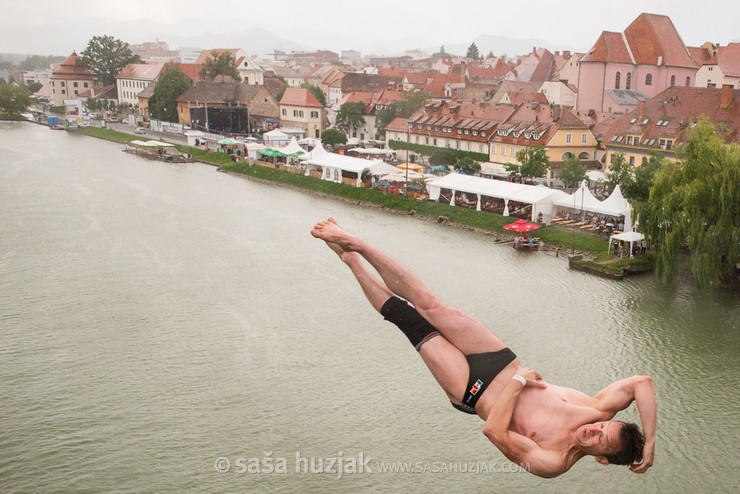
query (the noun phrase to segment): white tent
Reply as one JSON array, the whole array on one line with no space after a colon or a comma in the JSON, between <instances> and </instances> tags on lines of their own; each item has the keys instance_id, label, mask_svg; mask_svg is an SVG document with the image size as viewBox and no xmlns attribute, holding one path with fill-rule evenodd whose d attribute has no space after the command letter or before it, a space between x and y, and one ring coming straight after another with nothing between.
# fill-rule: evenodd
<instances>
[{"instance_id":1,"label":"white tent","mask_svg":"<svg viewBox=\"0 0 740 494\"><path fill-rule=\"evenodd\" d=\"M291 155L297 153L300 155L305 155L306 151L300 146L294 137L292 137L289 144L284 147L279 149L279 151L287 155Z\"/></svg>"},{"instance_id":2,"label":"white tent","mask_svg":"<svg viewBox=\"0 0 740 494\"><path fill-rule=\"evenodd\" d=\"M355 152L359 154L376 155L389 155L393 152L389 150L380 149L376 148L361 148L353 148L348 150L348 152Z\"/></svg>"},{"instance_id":3,"label":"white tent","mask_svg":"<svg viewBox=\"0 0 740 494\"><path fill-rule=\"evenodd\" d=\"M263 139L267 145L281 145L289 142L291 138L285 133L277 129L270 131L263 134Z\"/></svg>"},{"instance_id":4,"label":"white tent","mask_svg":"<svg viewBox=\"0 0 740 494\"><path fill-rule=\"evenodd\" d=\"M321 169L322 173L321 179L341 183L344 171L357 174L356 187L360 186L362 172L368 168L373 175L378 175L382 173L398 172L397 168L380 160L370 160L331 153L329 153L319 144L312 150L310 154L302 163L306 165L306 175L308 176L312 167Z\"/></svg>"},{"instance_id":5,"label":"white tent","mask_svg":"<svg viewBox=\"0 0 740 494\"><path fill-rule=\"evenodd\" d=\"M606 214L612 214L603 210L601 201L594 197L590 190L588 189L586 180L583 180L579 189L569 196L558 200L554 204L562 208L570 209L576 212L582 211L587 212Z\"/></svg>"},{"instance_id":6,"label":"white tent","mask_svg":"<svg viewBox=\"0 0 740 494\"><path fill-rule=\"evenodd\" d=\"M608 253L610 250L614 240L625 242L629 242L630 246L629 250L630 254L630 258L632 258L633 246L634 242L639 242L644 240L644 235L640 233L631 231L619 234L611 235L608 248Z\"/></svg>"},{"instance_id":7,"label":"white tent","mask_svg":"<svg viewBox=\"0 0 740 494\"><path fill-rule=\"evenodd\" d=\"M628 201L623 197L619 185L617 185L611 195L602 202L602 207L615 212L614 216L622 215L625 217L624 226L625 231L632 231L631 218L631 213L632 209Z\"/></svg>"},{"instance_id":8,"label":"white tent","mask_svg":"<svg viewBox=\"0 0 740 494\"><path fill-rule=\"evenodd\" d=\"M477 195L477 210L481 211L481 197L484 196L501 199L505 202L504 216L510 215L509 202L514 201L532 204L531 219L535 220L541 211L546 222L552 216L552 205L557 199L569 197L564 192L543 187L521 184L451 173L436 180L428 186L431 200L439 200L442 187L453 191L450 205L455 205L455 196L457 192Z\"/></svg>"}]
</instances>

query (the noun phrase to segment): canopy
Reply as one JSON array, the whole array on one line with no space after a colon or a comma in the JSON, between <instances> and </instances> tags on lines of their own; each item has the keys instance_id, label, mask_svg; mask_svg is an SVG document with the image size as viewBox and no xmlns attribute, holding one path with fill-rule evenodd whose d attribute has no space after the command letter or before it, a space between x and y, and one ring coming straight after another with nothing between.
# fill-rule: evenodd
<instances>
[{"instance_id":1,"label":"canopy","mask_svg":"<svg viewBox=\"0 0 740 494\"><path fill-rule=\"evenodd\" d=\"M540 226L520 219L511 224L503 226L504 229L517 232L527 232L541 228Z\"/></svg>"},{"instance_id":2,"label":"canopy","mask_svg":"<svg viewBox=\"0 0 740 494\"><path fill-rule=\"evenodd\" d=\"M378 175L384 172L398 172L398 169L391 165L387 164L380 160L370 160L327 152L320 143L318 144L301 163L307 164L306 175L310 174L310 167L320 167L322 172L322 179L342 183L342 172L357 173L357 186L359 186L362 172L367 169L374 175Z\"/></svg>"},{"instance_id":3,"label":"canopy","mask_svg":"<svg viewBox=\"0 0 740 494\"><path fill-rule=\"evenodd\" d=\"M279 150L272 148L268 147L263 149L258 149L257 152L263 155L271 157L283 157L287 155Z\"/></svg>"},{"instance_id":4,"label":"canopy","mask_svg":"<svg viewBox=\"0 0 740 494\"><path fill-rule=\"evenodd\" d=\"M644 235L637 232L632 231L614 235L611 235L608 247L608 252L609 252L614 241L615 240L623 242L629 242L630 246L629 253L630 251L630 258L634 257L632 254L633 250L633 246L634 242L638 242L644 240Z\"/></svg>"},{"instance_id":5,"label":"canopy","mask_svg":"<svg viewBox=\"0 0 740 494\"><path fill-rule=\"evenodd\" d=\"M233 139L231 138L225 138L219 141L218 140L218 144L225 145L232 145L241 144L241 142Z\"/></svg>"},{"instance_id":6,"label":"canopy","mask_svg":"<svg viewBox=\"0 0 740 494\"><path fill-rule=\"evenodd\" d=\"M348 152L355 152L360 154L377 155L390 155L392 151L375 148L361 148L353 148L348 150Z\"/></svg>"},{"instance_id":7,"label":"canopy","mask_svg":"<svg viewBox=\"0 0 740 494\"><path fill-rule=\"evenodd\" d=\"M472 193L478 196L477 210L481 210L481 196L503 199L505 203L504 217L509 215L508 205L509 201L521 202L533 205L531 217L533 221L540 212L549 217L552 213L552 205L555 200L569 197L565 192L544 187L534 186L459 174L454 172L439 178L429 185L430 200L438 200L443 187L453 191L453 196L450 204L454 206L454 196L456 192Z\"/></svg>"},{"instance_id":8,"label":"canopy","mask_svg":"<svg viewBox=\"0 0 740 494\"><path fill-rule=\"evenodd\" d=\"M602 203L595 197L593 195L587 186L587 181L583 180L579 188L574 193L567 197L558 200L554 202L554 205L578 211L584 210L582 211L605 214L614 214L613 211L606 210L602 207Z\"/></svg>"},{"instance_id":9,"label":"canopy","mask_svg":"<svg viewBox=\"0 0 740 494\"><path fill-rule=\"evenodd\" d=\"M263 136L266 140L283 140L287 141L291 138L287 134L277 129L264 133Z\"/></svg>"},{"instance_id":10,"label":"canopy","mask_svg":"<svg viewBox=\"0 0 740 494\"><path fill-rule=\"evenodd\" d=\"M602 202L602 207L618 212L615 216L621 215L625 216L624 225L625 230L628 231L632 229L631 220L631 213L632 209L628 201L623 196L618 184L610 196Z\"/></svg>"},{"instance_id":11,"label":"canopy","mask_svg":"<svg viewBox=\"0 0 740 494\"><path fill-rule=\"evenodd\" d=\"M290 143L284 147L279 150L285 155L296 156L307 154L303 148L302 149L294 137L292 137Z\"/></svg>"},{"instance_id":12,"label":"canopy","mask_svg":"<svg viewBox=\"0 0 740 494\"><path fill-rule=\"evenodd\" d=\"M174 147L176 145L160 141L153 140L145 141L137 140L133 140L128 142L128 144L145 147Z\"/></svg>"}]
</instances>

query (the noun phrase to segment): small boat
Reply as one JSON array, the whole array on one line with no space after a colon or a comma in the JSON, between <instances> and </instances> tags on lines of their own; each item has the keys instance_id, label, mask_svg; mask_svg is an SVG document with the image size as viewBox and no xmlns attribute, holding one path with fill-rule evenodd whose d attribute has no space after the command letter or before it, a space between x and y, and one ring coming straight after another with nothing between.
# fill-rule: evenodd
<instances>
[{"instance_id":1,"label":"small boat","mask_svg":"<svg viewBox=\"0 0 740 494\"><path fill-rule=\"evenodd\" d=\"M527 239L523 237L517 236L514 241L513 245L514 249L521 250L538 250L540 242L539 237L534 237Z\"/></svg>"},{"instance_id":2,"label":"small boat","mask_svg":"<svg viewBox=\"0 0 740 494\"><path fill-rule=\"evenodd\" d=\"M49 128L51 128L51 130L66 130L65 127L58 125L53 125Z\"/></svg>"}]
</instances>

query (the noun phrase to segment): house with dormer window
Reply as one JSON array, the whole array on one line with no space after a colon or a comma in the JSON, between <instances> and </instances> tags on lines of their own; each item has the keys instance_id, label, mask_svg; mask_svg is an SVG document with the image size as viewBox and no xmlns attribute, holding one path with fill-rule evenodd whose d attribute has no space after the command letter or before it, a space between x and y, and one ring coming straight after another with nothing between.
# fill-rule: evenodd
<instances>
[{"instance_id":1,"label":"house with dormer window","mask_svg":"<svg viewBox=\"0 0 740 494\"><path fill-rule=\"evenodd\" d=\"M53 69L50 78L51 89L52 89L51 99L53 106L60 106L64 104L64 100L71 100L75 99L82 93L94 88L101 87L95 76L88 68L77 65L79 57L75 52Z\"/></svg>"},{"instance_id":2,"label":"house with dormer window","mask_svg":"<svg viewBox=\"0 0 740 494\"><path fill-rule=\"evenodd\" d=\"M740 91L727 84L720 88L696 88L676 87L668 88L648 101L640 104L638 108L619 118L605 129L601 137L601 144L606 150L605 162L608 169L617 153L622 153L630 165L639 166L645 160L649 159L652 152L657 152L666 158L676 162L676 147L687 140L691 126L705 113L716 127L719 135L728 143L740 141Z\"/></svg>"},{"instance_id":3,"label":"house with dormer window","mask_svg":"<svg viewBox=\"0 0 740 494\"><path fill-rule=\"evenodd\" d=\"M604 31L593 46L579 61L577 110L581 112L589 111L617 113L634 109L640 101L653 97L669 86L693 86L699 66L690 49L686 47L669 17L662 15L642 13L621 33ZM614 105L615 97L627 101L630 96L635 105ZM622 91L621 95L609 94L609 90Z\"/></svg>"}]
</instances>

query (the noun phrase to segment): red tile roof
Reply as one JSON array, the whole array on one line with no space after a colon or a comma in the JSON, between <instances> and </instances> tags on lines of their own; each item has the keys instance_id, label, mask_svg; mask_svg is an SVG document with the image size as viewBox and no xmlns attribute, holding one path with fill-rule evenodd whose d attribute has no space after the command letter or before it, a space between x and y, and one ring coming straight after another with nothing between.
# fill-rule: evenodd
<instances>
[{"instance_id":1,"label":"red tile roof","mask_svg":"<svg viewBox=\"0 0 740 494\"><path fill-rule=\"evenodd\" d=\"M393 120L386 126L385 130L388 131L404 132L408 131L408 119L399 117Z\"/></svg>"},{"instance_id":2,"label":"red tile roof","mask_svg":"<svg viewBox=\"0 0 740 494\"><path fill-rule=\"evenodd\" d=\"M725 76L740 77L740 43L731 43L723 47L719 47L716 55L719 67Z\"/></svg>"},{"instance_id":3,"label":"red tile roof","mask_svg":"<svg viewBox=\"0 0 740 494\"><path fill-rule=\"evenodd\" d=\"M689 124L699 119L702 114L708 115L726 142L740 142L740 90L684 87L669 87L641 106L616 120L603 134L602 143L611 147L626 147L625 135L629 133L641 135L640 144L635 147L649 150L659 148L659 138L669 138L681 143L687 139ZM723 91L726 96L723 101Z\"/></svg>"},{"instance_id":4,"label":"red tile roof","mask_svg":"<svg viewBox=\"0 0 740 494\"><path fill-rule=\"evenodd\" d=\"M221 52L224 51L228 52L236 59L238 53L242 49L210 49L206 50L203 50L199 56L195 63L200 64L204 63L208 58L213 58L212 52L217 51Z\"/></svg>"},{"instance_id":5,"label":"red tile roof","mask_svg":"<svg viewBox=\"0 0 740 494\"><path fill-rule=\"evenodd\" d=\"M54 79L79 80L91 80L96 79L94 75L88 68L81 66L77 66L76 64L80 57L74 53L62 62L57 68L53 70L51 78Z\"/></svg>"},{"instance_id":6,"label":"red tile roof","mask_svg":"<svg viewBox=\"0 0 740 494\"><path fill-rule=\"evenodd\" d=\"M644 13L639 16L625 29L624 33L603 32L592 48L581 61L588 62L595 62L634 63L640 65L657 65L696 68L698 63L693 59L669 17L662 15Z\"/></svg>"},{"instance_id":7,"label":"red tile roof","mask_svg":"<svg viewBox=\"0 0 740 494\"><path fill-rule=\"evenodd\" d=\"M293 88L287 87L279 104L284 105L324 108L322 104L313 96L308 89L302 88Z\"/></svg>"},{"instance_id":8,"label":"red tile roof","mask_svg":"<svg viewBox=\"0 0 740 494\"><path fill-rule=\"evenodd\" d=\"M581 60L583 62L603 62L626 63L632 63L632 59L621 33L610 32L604 31L597 40L589 52L587 52Z\"/></svg>"},{"instance_id":9,"label":"red tile roof","mask_svg":"<svg viewBox=\"0 0 740 494\"><path fill-rule=\"evenodd\" d=\"M164 71L165 67L165 63L161 62L151 62L153 63L133 64L129 64L125 67L117 74L116 78L121 79L139 79L151 81L155 79L158 75Z\"/></svg>"}]
</instances>

